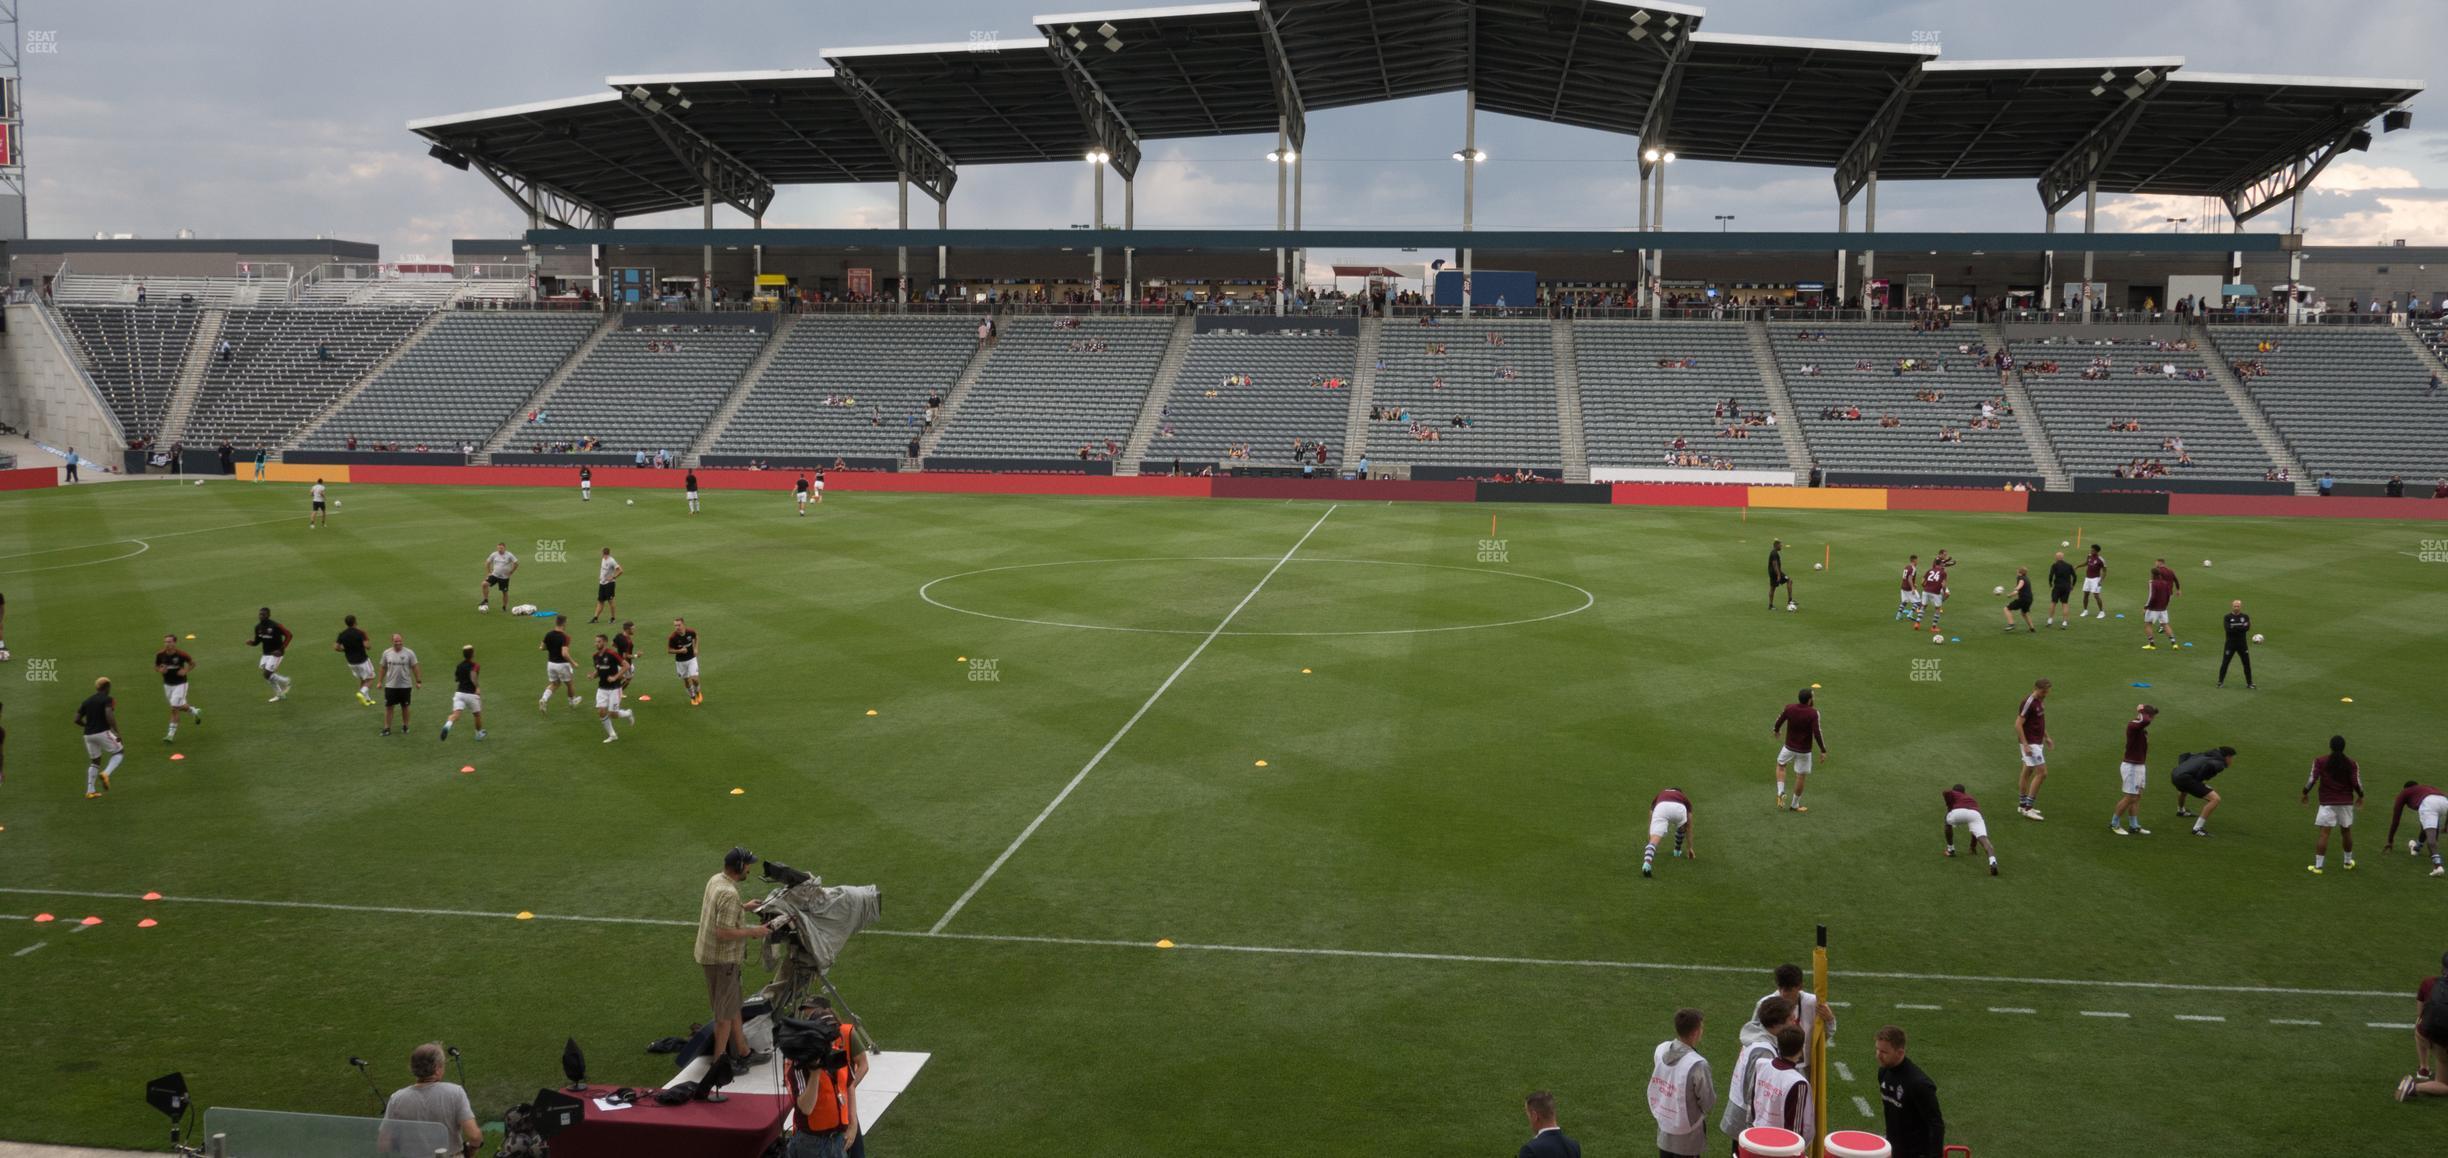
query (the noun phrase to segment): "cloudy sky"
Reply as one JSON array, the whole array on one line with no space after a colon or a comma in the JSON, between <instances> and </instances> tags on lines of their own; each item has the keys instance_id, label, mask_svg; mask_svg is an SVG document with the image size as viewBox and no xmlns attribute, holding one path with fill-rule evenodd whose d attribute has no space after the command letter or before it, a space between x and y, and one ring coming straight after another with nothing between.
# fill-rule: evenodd
<instances>
[{"instance_id":1,"label":"cloudy sky","mask_svg":"<svg viewBox=\"0 0 2448 1158\"><path fill-rule=\"evenodd\" d=\"M205 237L333 236L378 242L387 257L447 254L450 238L513 236L524 221L482 178L429 160L408 119L597 92L608 74L815 66L822 47L968 40L973 32L1028 35L1035 13L1097 7L1063 0L732 0L718 5L646 0L211 0L21 0L31 232L44 238L120 231L165 238L186 227ZM2428 80L2448 35L2448 5L2436 0L2245 2L2238 0L2063 0L2017 5L1855 0L1713 0L1709 30L1902 42L1930 32L1952 60L2180 54L2194 70ZM1309 119L1306 225L1448 227L1459 223L1459 94L1318 114ZM1478 228L1614 228L1633 220L1631 139L1493 115L1481 117ZM2329 168L2305 206L2313 243L2448 242L2448 102L2429 93L2415 103L2416 124ZM1139 183L1138 220L1143 226L1271 226L1270 140L1247 137L1150 144ZM1835 212L1829 175L1813 170L1689 163L1675 167L1669 226L1706 228L1715 213L1733 213L1737 229L1831 229ZM1087 220L1090 194L1084 165L968 167L951 202L955 226L1049 226ZM2038 229L2042 217L2029 182L1887 183L1880 188L1881 229ZM890 225L893 189L888 185L785 189L768 225ZM2192 198L2103 198L2103 228L2165 229L2168 216L2205 220L2217 208ZM689 212L621 224L694 224ZM2284 211L2266 214L2247 228L2281 229Z\"/></svg>"}]
</instances>

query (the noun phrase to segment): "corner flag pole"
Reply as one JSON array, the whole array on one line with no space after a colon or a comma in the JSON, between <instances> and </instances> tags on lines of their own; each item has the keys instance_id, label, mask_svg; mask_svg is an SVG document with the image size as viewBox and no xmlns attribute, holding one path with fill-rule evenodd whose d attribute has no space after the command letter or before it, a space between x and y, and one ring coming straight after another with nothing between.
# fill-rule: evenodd
<instances>
[{"instance_id":1,"label":"corner flag pole","mask_svg":"<svg viewBox=\"0 0 2448 1158\"><path fill-rule=\"evenodd\" d=\"M1809 1060L1809 1074L1813 1095L1814 1128L1811 1153L1816 1158L1823 1157L1828 1118L1827 1073L1828 1038L1822 1018L1814 1017L1810 1022L1811 1046ZM1829 1010L1828 978L1827 926L1819 924L1813 954L1814 988L1819 1010Z\"/></svg>"}]
</instances>

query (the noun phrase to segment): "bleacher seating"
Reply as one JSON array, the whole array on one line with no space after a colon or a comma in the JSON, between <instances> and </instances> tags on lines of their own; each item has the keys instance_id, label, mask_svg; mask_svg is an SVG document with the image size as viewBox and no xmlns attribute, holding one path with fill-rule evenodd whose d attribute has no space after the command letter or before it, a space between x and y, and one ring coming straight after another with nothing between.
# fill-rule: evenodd
<instances>
[{"instance_id":1,"label":"bleacher seating","mask_svg":"<svg viewBox=\"0 0 2448 1158\"><path fill-rule=\"evenodd\" d=\"M718 454L896 457L903 455L930 392L949 394L976 345L974 322L966 318L893 315L853 317L811 315L800 317L712 450Z\"/></svg>"},{"instance_id":2,"label":"bleacher seating","mask_svg":"<svg viewBox=\"0 0 2448 1158\"><path fill-rule=\"evenodd\" d=\"M2380 482L2399 474L2412 481L2448 477L2448 389L2431 394L2426 384L2435 369L2386 327L2210 326L2217 352L2232 365L2257 359L2268 372L2264 375L2239 374L2246 388L2310 476L2327 472L2346 482ZM2257 350L2264 341L2276 344L2270 353Z\"/></svg>"},{"instance_id":3,"label":"bleacher seating","mask_svg":"<svg viewBox=\"0 0 2448 1158\"><path fill-rule=\"evenodd\" d=\"M1980 367L1978 355L1960 350L1967 346L1977 351L1984 340L1979 329L1969 326L1919 333L1906 324L1776 324L1771 327L1774 356L1812 455L1821 466L1834 470L2034 477L2038 473L2013 415L2001 415L1999 429L1972 429L1969 423L1980 416L1980 403L2002 395L1996 370ZM1860 409L1858 421L1821 417L1830 407ZM1941 441L1943 427L1961 431L1961 442ZM1927 390L1942 394L1940 402L1920 402L1915 395ZM1936 368L1898 371L1901 359ZM1882 415L1900 419L1899 427L1881 428ZM1802 340L1804 334L1825 336L1817 340Z\"/></svg>"},{"instance_id":4,"label":"bleacher seating","mask_svg":"<svg viewBox=\"0 0 2448 1158\"><path fill-rule=\"evenodd\" d=\"M1075 319L1032 316L1005 318L987 362L933 450L939 456L965 458L1076 459L1083 444L1102 456L1105 442L1127 443L1172 333L1174 318L1083 316L1074 328L1060 324ZM1092 352L1073 348L1082 342L1104 342L1104 350Z\"/></svg>"},{"instance_id":5,"label":"bleacher seating","mask_svg":"<svg viewBox=\"0 0 2448 1158\"><path fill-rule=\"evenodd\" d=\"M606 450L623 453L668 451L677 457L687 451L768 339L765 330L644 327L607 334L546 402L546 424L553 440L599 438ZM512 439L513 449L533 441L523 434Z\"/></svg>"},{"instance_id":6,"label":"bleacher seating","mask_svg":"<svg viewBox=\"0 0 2448 1158\"><path fill-rule=\"evenodd\" d=\"M51 288L51 300L57 305L138 305L138 288L144 288L144 304L153 306L186 305L213 307L276 305L285 302L289 291L287 281L250 278L80 274L70 271L55 278Z\"/></svg>"},{"instance_id":7,"label":"bleacher seating","mask_svg":"<svg viewBox=\"0 0 2448 1158\"><path fill-rule=\"evenodd\" d=\"M69 305L58 308L58 315L89 372L131 439L159 433L184 359L193 340L201 312L195 309L163 306L134 307Z\"/></svg>"},{"instance_id":8,"label":"bleacher seating","mask_svg":"<svg viewBox=\"0 0 2448 1158\"><path fill-rule=\"evenodd\" d=\"M463 302L524 301L527 296L527 284L521 279L471 279L364 277L324 277L303 284L297 292L295 305L313 308L373 306L443 308Z\"/></svg>"},{"instance_id":9,"label":"bleacher seating","mask_svg":"<svg viewBox=\"0 0 2448 1158\"><path fill-rule=\"evenodd\" d=\"M1747 437L1727 437L1722 432L1739 421L1715 414L1722 403L1733 399L1744 415L1767 413L1770 407L1744 326L1713 322L1576 321L1573 328L1588 458L1593 466L1658 468L1670 465L1671 443L1681 437L1688 452L1729 460L1735 469L1778 470L1791 468L1778 427L1747 426ZM1690 367L1660 365L1677 359L1694 359ZM1776 415L1779 422L1792 422L1792 415Z\"/></svg>"},{"instance_id":10,"label":"bleacher seating","mask_svg":"<svg viewBox=\"0 0 2448 1158\"><path fill-rule=\"evenodd\" d=\"M211 353L185 434L188 444L201 445L226 439L243 447L281 445L418 328L427 313L413 310L307 310L285 309L231 309L225 314L220 339L230 347L228 358Z\"/></svg>"},{"instance_id":11,"label":"bleacher seating","mask_svg":"<svg viewBox=\"0 0 2448 1158\"><path fill-rule=\"evenodd\" d=\"M1249 462L1265 465L1293 465L1295 440L1327 444L1330 466L1337 462L1347 425L1356 341L1351 335L1324 333L1255 333L1228 329L1195 335L1168 393L1156 435L1147 446L1149 460L1179 459L1186 465L1224 464L1232 446L1247 444ZM1229 385L1229 377L1248 375L1248 385ZM1329 389L1324 379L1340 379L1343 385Z\"/></svg>"},{"instance_id":12,"label":"bleacher seating","mask_svg":"<svg viewBox=\"0 0 2448 1158\"><path fill-rule=\"evenodd\" d=\"M2261 480L2274 465L2218 383L2207 377L2209 367L2198 350L2153 348L2153 338L2186 341L2173 326L2165 336L2139 332L2137 327L2118 327L2138 331L2112 345L2070 340L2009 339L2021 382L2065 471L2072 476L2107 477L2138 459L2160 462L2173 479ZM2108 359L2107 378L2086 380L2083 376L2096 358ZM2181 438L2191 463L2180 464L2177 452L2162 445L2169 438ZM2110 421L2138 422L2140 431L2110 431ZM2055 373L2040 373L2035 366L2048 361L2058 365Z\"/></svg>"},{"instance_id":13,"label":"bleacher seating","mask_svg":"<svg viewBox=\"0 0 2448 1158\"><path fill-rule=\"evenodd\" d=\"M435 327L300 444L314 449L341 449L353 437L367 444L453 448L465 442L482 446L549 377L600 321L596 315L514 312L453 312L436 319Z\"/></svg>"},{"instance_id":14,"label":"bleacher seating","mask_svg":"<svg viewBox=\"0 0 2448 1158\"><path fill-rule=\"evenodd\" d=\"M1406 321L1387 320L1381 333L1382 368L1376 374L1372 403L1389 412L1409 411L1410 420L1372 420L1367 449L1373 462L1515 468L1554 468L1562 466L1551 322L1544 320L1473 320L1422 326ZM1456 416L1469 419L1468 427L1454 426ZM1487 341L1491 332L1504 340L1500 346ZM1510 380L1499 375L1507 368L1515 374Z\"/></svg>"}]
</instances>

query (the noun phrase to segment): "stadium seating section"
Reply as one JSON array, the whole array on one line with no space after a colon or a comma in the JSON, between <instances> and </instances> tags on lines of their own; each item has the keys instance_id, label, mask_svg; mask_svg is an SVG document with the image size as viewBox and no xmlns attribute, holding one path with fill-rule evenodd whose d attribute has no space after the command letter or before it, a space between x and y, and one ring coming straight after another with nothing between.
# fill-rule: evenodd
<instances>
[{"instance_id":1,"label":"stadium seating section","mask_svg":"<svg viewBox=\"0 0 2448 1158\"><path fill-rule=\"evenodd\" d=\"M1294 441L1327 444L1330 464L1334 463L1345 439L1356 343L1349 335L1321 333L1255 333L1223 329L1196 335L1170 388L1155 437L1148 443L1148 460L1178 459L1186 465L1227 462L1230 448L1246 445L1250 463L1292 465ZM1341 380L1330 389L1327 379Z\"/></svg>"},{"instance_id":2,"label":"stadium seating section","mask_svg":"<svg viewBox=\"0 0 2448 1158\"><path fill-rule=\"evenodd\" d=\"M1075 459L1081 446L1088 445L1101 455L1106 441L1128 442L1176 323L1164 317L1087 317L1068 327L1068 319L1034 316L1006 318L984 367L934 449L937 455L960 458ZM1086 348L1101 342L1101 351Z\"/></svg>"},{"instance_id":3,"label":"stadium seating section","mask_svg":"<svg viewBox=\"0 0 2448 1158\"><path fill-rule=\"evenodd\" d=\"M1971 429L1982 402L2001 395L1998 375L1960 347L1980 348L1982 331L1970 326L1923 333L1901 324L1811 325L1779 323L1770 328L1775 358L1814 460L1829 469L1940 474L2033 476L2038 472L2013 416L2002 416L1998 429ZM1858 420L1822 417L1829 409L1860 410ZM1941 429L1960 430L1961 442L1941 441ZM1893 416L1901 425L1881 427L1881 416ZM1924 391L1941 395L1936 402L1919 400ZM1899 369L1907 358L1915 368Z\"/></svg>"},{"instance_id":4,"label":"stadium seating section","mask_svg":"<svg viewBox=\"0 0 2448 1158\"><path fill-rule=\"evenodd\" d=\"M129 437L148 437L160 431L183 361L194 338L201 311L174 307L63 306L57 312L65 330L72 338L88 370Z\"/></svg>"},{"instance_id":5,"label":"stadium seating section","mask_svg":"<svg viewBox=\"0 0 2448 1158\"><path fill-rule=\"evenodd\" d=\"M902 456L929 392L949 393L976 346L975 322L961 317L853 317L807 316L799 318L713 449L714 453L836 457Z\"/></svg>"},{"instance_id":6,"label":"stadium seating section","mask_svg":"<svg viewBox=\"0 0 2448 1158\"><path fill-rule=\"evenodd\" d=\"M683 454L695 440L768 339L764 330L649 327L623 330L606 336L546 401L546 423L560 439L598 438L608 451Z\"/></svg>"},{"instance_id":7,"label":"stadium seating section","mask_svg":"<svg viewBox=\"0 0 2448 1158\"><path fill-rule=\"evenodd\" d=\"M422 311L382 309L353 310L233 309L225 314L220 338L231 348L227 358L214 354L206 366L184 440L192 446L226 440L243 447L281 446L418 328L428 315Z\"/></svg>"},{"instance_id":8,"label":"stadium seating section","mask_svg":"<svg viewBox=\"0 0 2448 1158\"><path fill-rule=\"evenodd\" d=\"M2344 481L2377 482L2398 474L2415 481L2448 476L2448 391L2430 394L2427 381L2434 370L2394 330L2378 327L2215 326L2211 328L2219 353L2232 364L2259 362L2266 374L2239 371L2244 385L2304 467L2315 476L2327 471ZM2264 341L2276 348L2262 353Z\"/></svg>"},{"instance_id":9,"label":"stadium seating section","mask_svg":"<svg viewBox=\"0 0 2448 1158\"><path fill-rule=\"evenodd\" d=\"M57 277L52 284L52 301L59 305L138 305L138 290L142 288L146 306L186 305L212 307L271 305L284 301L288 290L285 280L227 277L147 277L66 273Z\"/></svg>"},{"instance_id":10,"label":"stadium seating section","mask_svg":"<svg viewBox=\"0 0 2448 1158\"><path fill-rule=\"evenodd\" d=\"M351 437L366 445L454 447L467 442L481 447L533 394L601 321L598 315L455 312L437 318L434 328L301 443L315 449L343 449Z\"/></svg>"},{"instance_id":11,"label":"stadium seating section","mask_svg":"<svg viewBox=\"0 0 2448 1158\"><path fill-rule=\"evenodd\" d=\"M1684 439L1687 451L1730 461L1734 469L1789 470L1790 466L1778 428L1749 425L1746 437L1727 437L1723 432L1740 421L1717 415L1720 405L1732 399L1745 416L1770 410L1745 327L1720 323L1587 321L1574 324L1574 339L1589 462L1594 466L1663 467L1675 439ZM1794 416L1779 414L1778 422L1790 422Z\"/></svg>"},{"instance_id":12,"label":"stadium seating section","mask_svg":"<svg viewBox=\"0 0 2448 1158\"><path fill-rule=\"evenodd\" d=\"M2193 345L2199 339L2172 328L2164 335L2135 334L2112 345L2043 338L2010 341L2020 380L2066 472L2075 477L2105 477L2139 459L2164 463L2173 479L2260 480L2274 466L2220 385L2209 377L2210 365ZM2104 377L2085 379L2096 359L2105 359ZM2139 431L2109 430L2110 422L2138 422ZM2165 442L2181 438L2188 465ZM2040 369L2053 361L2054 373Z\"/></svg>"},{"instance_id":13,"label":"stadium seating section","mask_svg":"<svg viewBox=\"0 0 2448 1158\"><path fill-rule=\"evenodd\" d=\"M1373 405L1410 416L1373 422L1367 449L1374 462L1462 466L1556 468L1562 465L1551 323L1544 320L1454 320L1426 326L1392 319L1384 324L1380 345L1383 368L1378 371L1372 395ZM1456 417L1467 419L1468 426L1455 426Z\"/></svg>"}]
</instances>

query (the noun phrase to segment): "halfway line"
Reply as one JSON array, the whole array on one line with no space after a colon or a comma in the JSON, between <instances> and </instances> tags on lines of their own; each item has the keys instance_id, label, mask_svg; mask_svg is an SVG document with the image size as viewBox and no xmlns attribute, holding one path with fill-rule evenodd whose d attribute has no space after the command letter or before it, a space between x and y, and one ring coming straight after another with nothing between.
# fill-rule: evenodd
<instances>
[{"instance_id":1,"label":"halfway line","mask_svg":"<svg viewBox=\"0 0 2448 1158\"><path fill-rule=\"evenodd\" d=\"M1262 590L1338 507L1332 504L1235 605L1046 806L928 930L930 934L940 933L1115 747Z\"/></svg>"}]
</instances>

